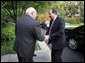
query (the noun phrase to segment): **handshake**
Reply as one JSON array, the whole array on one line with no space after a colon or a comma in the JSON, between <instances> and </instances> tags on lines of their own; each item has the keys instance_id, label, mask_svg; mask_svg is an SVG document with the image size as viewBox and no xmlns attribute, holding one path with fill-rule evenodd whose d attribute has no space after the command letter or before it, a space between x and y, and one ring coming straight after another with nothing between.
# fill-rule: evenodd
<instances>
[{"instance_id":1,"label":"handshake","mask_svg":"<svg viewBox=\"0 0 85 63\"><path fill-rule=\"evenodd\" d=\"M47 42L49 40L50 36L49 35L45 35L45 37L44 41Z\"/></svg>"}]
</instances>

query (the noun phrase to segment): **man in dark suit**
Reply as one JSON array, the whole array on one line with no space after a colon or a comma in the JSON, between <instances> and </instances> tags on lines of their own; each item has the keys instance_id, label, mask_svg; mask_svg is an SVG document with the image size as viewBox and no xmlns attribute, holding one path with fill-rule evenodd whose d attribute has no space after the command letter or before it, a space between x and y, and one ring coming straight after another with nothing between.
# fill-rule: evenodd
<instances>
[{"instance_id":1,"label":"man in dark suit","mask_svg":"<svg viewBox=\"0 0 85 63\"><path fill-rule=\"evenodd\" d=\"M48 43L52 43L52 51L51 55L52 59L52 62L62 62L62 58L61 57L63 49L65 46L65 40L66 40L64 31L65 27L65 21L61 18L57 16L56 8L55 10L54 7L51 11L50 9L49 16L51 19L50 23L50 27L47 31L46 35L50 36L48 37L49 41Z\"/></svg>"},{"instance_id":2,"label":"man in dark suit","mask_svg":"<svg viewBox=\"0 0 85 63\"><path fill-rule=\"evenodd\" d=\"M45 38L44 35L41 34L41 30L40 25L35 19L36 17L36 13L37 13L35 9L33 7L29 7L26 11L26 14L28 14L24 16L19 18L16 22L15 34L16 34L14 45L13 49L16 51L19 61L20 62L33 62L33 58L35 47L36 40L42 41L46 39Z\"/></svg>"}]
</instances>

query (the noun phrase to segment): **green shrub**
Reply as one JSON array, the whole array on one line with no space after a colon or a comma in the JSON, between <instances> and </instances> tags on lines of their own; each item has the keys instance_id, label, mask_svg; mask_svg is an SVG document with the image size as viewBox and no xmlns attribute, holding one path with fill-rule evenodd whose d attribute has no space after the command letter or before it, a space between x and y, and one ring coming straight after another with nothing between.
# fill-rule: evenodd
<instances>
[{"instance_id":1,"label":"green shrub","mask_svg":"<svg viewBox=\"0 0 85 63\"><path fill-rule=\"evenodd\" d=\"M15 54L17 53L13 50L14 40L12 40L8 42L4 41L6 42L2 42L1 47L1 55L10 54ZM38 50L39 50L39 46L37 41L35 47L35 51Z\"/></svg>"},{"instance_id":2,"label":"green shrub","mask_svg":"<svg viewBox=\"0 0 85 63\"><path fill-rule=\"evenodd\" d=\"M13 49L13 47L14 41L12 40L8 42L4 41L6 42L2 42L1 47L1 55L10 54L15 54L16 53Z\"/></svg>"},{"instance_id":3,"label":"green shrub","mask_svg":"<svg viewBox=\"0 0 85 63\"><path fill-rule=\"evenodd\" d=\"M1 28L1 55L9 54L13 53L17 53L14 51L13 50L13 46L15 38L15 24L5 24L7 25L3 27L2 25Z\"/></svg>"},{"instance_id":4,"label":"green shrub","mask_svg":"<svg viewBox=\"0 0 85 63\"><path fill-rule=\"evenodd\" d=\"M65 17L65 20L67 23L74 24L76 23L75 20L76 19Z\"/></svg>"},{"instance_id":5,"label":"green shrub","mask_svg":"<svg viewBox=\"0 0 85 63\"><path fill-rule=\"evenodd\" d=\"M68 23L72 24L76 24L83 23L84 18L80 16L75 16L71 18L67 17L64 17L64 20Z\"/></svg>"},{"instance_id":6,"label":"green shrub","mask_svg":"<svg viewBox=\"0 0 85 63\"><path fill-rule=\"evenodd\" d=\"M5 28L1 27L1 42L6 41L14 40L15 36L15 24L8 24L4 27Z\"/></svg>"},{"instance_id":7,"label":"green shrub","mask_svg":"<svg viewBox=\"0 0 85 63\"><path fill-rule=\"evenodd\" d=\"M75 19L80 23L80 22L83 23L84 17L79 16Z\"/></svg>"},{"instance_id":8,"label":"green shrub","mask_svg":"<svg viewBox=\"0 0 85 63\"><path fill-rule=\"evenodd\" d=\"M6 21L2 20L1 21L1 25L4 27L6 25Z\"/></svg>"}]
</instances>

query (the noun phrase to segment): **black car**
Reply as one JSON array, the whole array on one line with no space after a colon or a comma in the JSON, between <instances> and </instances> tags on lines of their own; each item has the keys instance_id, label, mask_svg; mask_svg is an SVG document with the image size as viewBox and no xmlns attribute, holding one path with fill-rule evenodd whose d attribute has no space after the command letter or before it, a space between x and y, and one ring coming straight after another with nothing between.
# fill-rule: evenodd
<instances>
[{"instance_id":1,"label":"black car","mask_svg":"<svg viewBox=\"0 0 85 63\"><path fill-rule=\"evenodd\" d=\"M84 25L77 27L73 29L65 29L66 39L67 44L70 49L75 50L84 50Z\"/></svg>"}]
</instances>

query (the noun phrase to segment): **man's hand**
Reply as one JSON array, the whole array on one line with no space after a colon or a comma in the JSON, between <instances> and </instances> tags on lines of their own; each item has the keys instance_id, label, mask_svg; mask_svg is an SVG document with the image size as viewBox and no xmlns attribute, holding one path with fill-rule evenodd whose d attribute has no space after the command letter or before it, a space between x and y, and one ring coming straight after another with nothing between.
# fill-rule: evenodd
<instances>
[{"instance_id":1,"label":"man's hand","mask_svg":"<svg viewBox=\"0 0 85 63\"><path fill-rule=\"evenodd\" d=\"M45 38L44 40L46 43L49 39L50 38L49 35L45 35Z\"/></svg>"}]
</instances>

